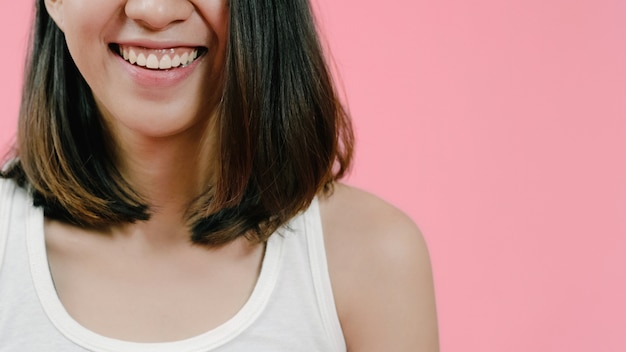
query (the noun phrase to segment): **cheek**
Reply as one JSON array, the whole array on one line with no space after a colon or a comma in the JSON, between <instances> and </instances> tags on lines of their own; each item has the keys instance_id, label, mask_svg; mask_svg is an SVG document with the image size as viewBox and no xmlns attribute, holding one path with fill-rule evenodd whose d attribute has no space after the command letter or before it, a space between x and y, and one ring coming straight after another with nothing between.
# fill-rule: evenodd
<instances>
[{"instance_id":1,"label":"cheek","mask_svg":"<svg viewBox=\"0 0 626 352\"><path fill-rule=\"evenodd\" d=\"M89 83L93 82L88 78L94 78L94 74L104 69L104 60L108 53L108 49L102 37L103 29L107 26L103 14L94 13L94 8L87 11L80 11L84 6L71 8L66 13L63 30L70 55L81 73Z\"/></svg>"},{"instance_id":2,"label":"cheek","mask_svg":"<svg viewBox=\"0 0 626 352\"><path fill-rule=\"evenodd\" d=\"M229 20L229 10L226 0L205 0L199 4L198 8L201 13L202 17L206 19L212 29L220 42L224 42L227 36Z\"/></svg>"},{"instance_id":3,"label":"cheek","mask_svg":"<svg viewBox=\"0 0 626 352\"><path fill-rule=\"evenodd\" d=\"M208 0L204 2L202 7L198 7L200 14L205 20L210 29L214 46L215 53L213 65L213 77L222 75L225 63L226 53L226 48L228 40L229 15L229 9L226 0Z\"/></svg>"},{"instance_id":4,"label":"cheek","mask_svg":"<svg viewBox=\"0 0 626 352\"><path fill-rule=\"evenodd\" d=\"M103 0L94 0L90 1L74 0L66 1L63 8L63 21L62 26L68 45L72 44L90 46L102 42L100 35L111 21L115 12L115 7Z\"/></svg>"}]
</instances>

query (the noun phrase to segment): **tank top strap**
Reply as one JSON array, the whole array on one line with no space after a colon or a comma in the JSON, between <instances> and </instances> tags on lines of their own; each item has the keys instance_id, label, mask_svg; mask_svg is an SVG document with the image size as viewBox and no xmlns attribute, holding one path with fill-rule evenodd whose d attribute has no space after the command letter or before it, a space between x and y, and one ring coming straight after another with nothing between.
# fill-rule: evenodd
<instances>
[{"instance_id":1,"label":"tank top strap","mask_svg":"<svg viewBox=\"0 0 626 352\"><path fill-rule=\"evenodd\" d=\"M8 239L10 222L10 215L16 186L12 180L0 178L0 271L1 271Z\"/></svg>"},{"instance_id":2,"label":"tank top strap","mask_svg":"<svg viewBox=\"0 0 626 352\"><path fill-rule=\"evenodd\" d=\"M316 296L319 306L322 320L329 338L333 346L333 351L346 351L346 345L338 316L331 284L328 267L322 222L318 197L315 197L306 213L305 220L306 237L309 254L310 265Z\"/></svg>"}]
</instances>

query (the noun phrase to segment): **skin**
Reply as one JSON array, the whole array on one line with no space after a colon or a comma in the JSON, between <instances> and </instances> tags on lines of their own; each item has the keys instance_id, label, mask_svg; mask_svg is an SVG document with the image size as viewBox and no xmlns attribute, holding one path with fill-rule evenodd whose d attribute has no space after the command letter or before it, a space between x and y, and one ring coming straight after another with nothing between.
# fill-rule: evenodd
<instances>
[{"instance_id":1,"label":"skin","mask_svg":"<svg viewBox=\"0 0 626 352\"><path fill-rule=\"evenodd\" d=\"M191 245L183 217L185 206L204 181L201 176L211 162L194 160L210 130L216 100L206 98L206 92L218 92L227 34L227 9L225 0L46 0L47 10L65 34L72 57L92 89L104 119L113 137L120 168L131 184L146 197L156 211L149 221L115 227L102 231L89 230L46 219L45 228L48 257L58 294L69 314L82 325L105 336L136 342L158 342L184 339L217 327L235 314L246 302L256 283L264 247L239 239L222 247L211 249ZM350 352L385 351L438 352L437 327L433 285L428 253L423 239L414 223L398 210L376 197L348 186L337 184L331 196L321 196L320 202L331 280L338 312ZM109 50L109 43L138 39L156 42L185 43L208 48L207 54L199 60L191 76L172 87L148 88L130 79L121 62Z\"/></svg>"},{"instance_id":2,"label":"skin","mask_svg":"<svg viewBox=\"0 0 626 352\"><path fill-rule=\"evenodd\" d=\"M379 198L356 188L340 184L335 186L335 192L329 198L322 198L320 204L330 276L337 308L348 350L356 352L395 351L433 352L439 350L437 320L432 276L428 251L422 235L412 220L400 211Z\"/></svg>"}]
</instances>

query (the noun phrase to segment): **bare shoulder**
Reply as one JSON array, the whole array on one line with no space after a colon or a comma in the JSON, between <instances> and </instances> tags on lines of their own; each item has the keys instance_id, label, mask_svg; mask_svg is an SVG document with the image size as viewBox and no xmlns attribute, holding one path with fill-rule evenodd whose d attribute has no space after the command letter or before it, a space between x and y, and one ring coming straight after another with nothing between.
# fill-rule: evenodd
<instances>
[{"instance_id":1,"label":"bare shoulder","mask_svg":"<svg viewBox=\"0 0 626 352\"><path fill-rule=\"evenodd\" d=\"M429 255L423 236L412 220L401 211L377 197L361 190L338 183L331 195L320 199L320 204L330 275L339 316L349 351L354 352L391 350L398 351L430 352L438 350L437 324L433 284Z\"/></svg>"}]
</instances>

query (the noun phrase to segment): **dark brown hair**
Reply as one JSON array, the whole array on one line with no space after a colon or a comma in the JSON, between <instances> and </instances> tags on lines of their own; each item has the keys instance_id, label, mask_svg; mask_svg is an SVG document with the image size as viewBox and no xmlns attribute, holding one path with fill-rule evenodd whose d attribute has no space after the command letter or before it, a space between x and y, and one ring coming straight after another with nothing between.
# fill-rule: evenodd
<instances>
[{"instance_id":1,"label":"dark brown hair","mask_svg":"<svg viewBox=\"0 0 626 352\"><path fill-rule=\"evenodd\" d=\"M262 242L290 218L307 207L318 192L332 188L332 183L346 173L352 158L353 134L350 122L340 103L321 49L309 3L305 0L230 0L229 38L222 96L214 132L216 139L212 182L189 206L187 214L194 244L221 245L243 235ZM85 227L100 227L149 219L149 207L124 179L116 167L108 133L104 128L90 89L70 57L63 34L46 12L44 0L38 0L20 112L16 156L12 165L2 175L32 189L36 206L42 206L47 216Z\"/></svg>"}]
</instances>

